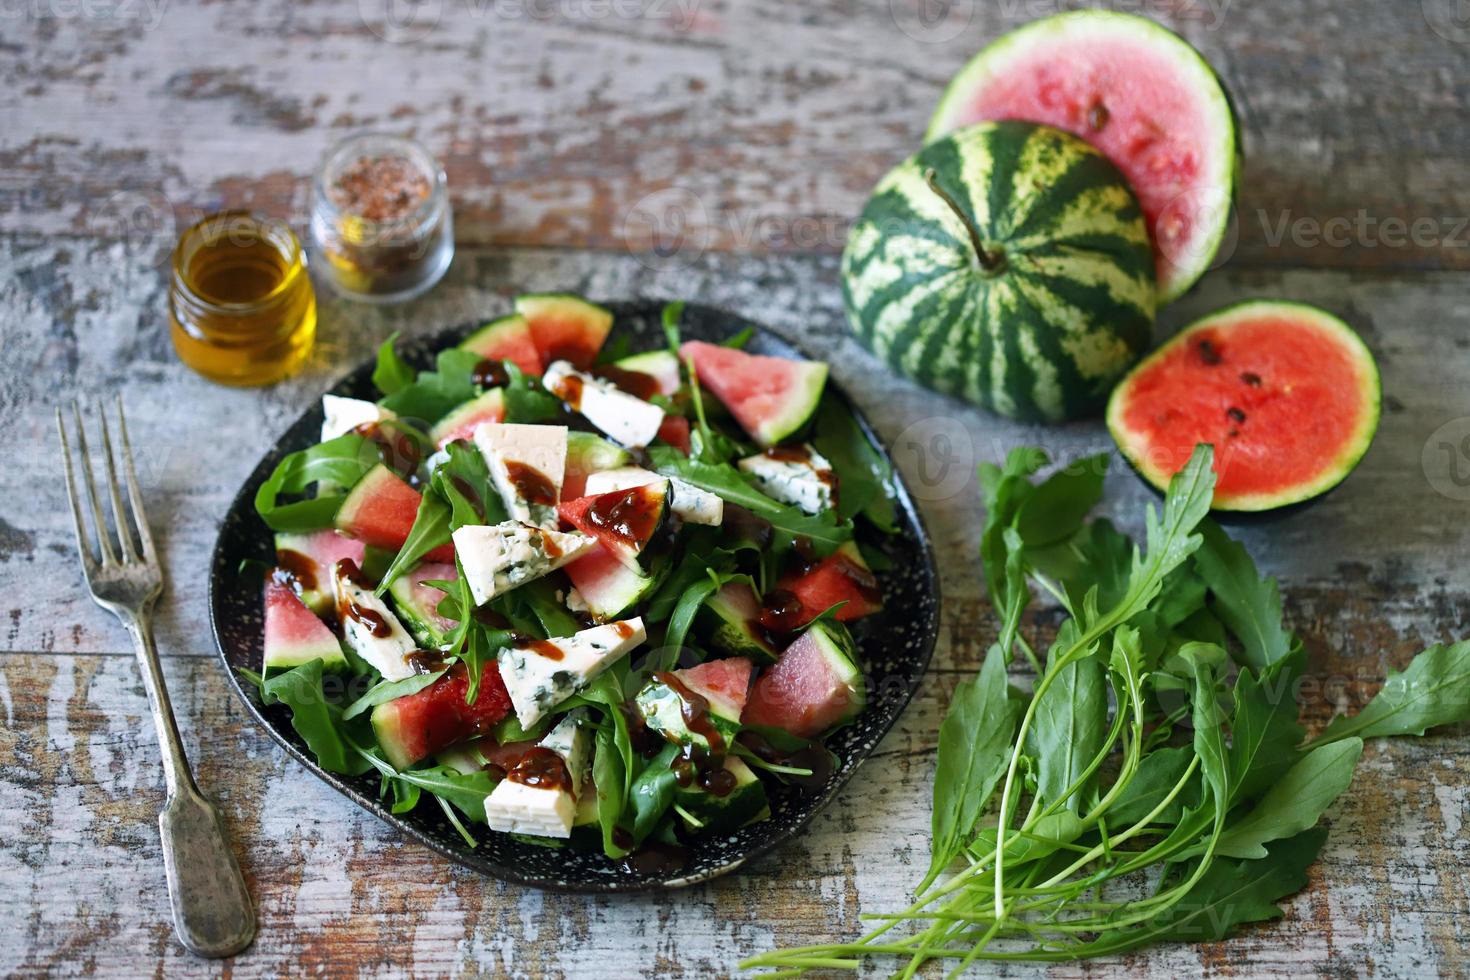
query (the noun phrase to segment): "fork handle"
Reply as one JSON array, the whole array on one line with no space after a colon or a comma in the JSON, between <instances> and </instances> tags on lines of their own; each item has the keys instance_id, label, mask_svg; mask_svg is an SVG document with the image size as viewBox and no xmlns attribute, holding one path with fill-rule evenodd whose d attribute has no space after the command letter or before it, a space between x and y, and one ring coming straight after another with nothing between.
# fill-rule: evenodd
<instances>
[{"instance_id":1,"label":"fork handle","mask_svg":"<svg viewBox=\"0 0 1470 980\"><path fill-rule=\"evenodd\" d=\"M160 833L175 930L184 946L197 955L214 958L233 955L248 946L256 934L255 914L244 879L216 808L199 790L193 778L172 711L152 633L151 618L146 607L136 615L123 616L124 625L133 638L162 754L168 801L159 816Z\"/></svg>"}]
</instances>

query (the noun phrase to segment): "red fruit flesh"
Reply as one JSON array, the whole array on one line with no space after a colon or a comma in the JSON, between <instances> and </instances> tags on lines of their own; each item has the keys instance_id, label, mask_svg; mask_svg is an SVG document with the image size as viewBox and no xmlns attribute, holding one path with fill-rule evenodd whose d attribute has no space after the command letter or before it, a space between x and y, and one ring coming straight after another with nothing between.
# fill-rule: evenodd
<instances>
[{"instance_id":1,"label":"red fruit flesh","mask_svg":"<svg viewBox=\"0 0 1470 980\"><path fill-rule=\"evenodd\" d=\"M463 664L456 664L443 676L422 691L392 700L373 709L372 724L384 752L396 768L402 769L432 754L473 736L487 731L507 716L512 705L495 662L489 662L482 669L478 694L474 704L465 704L469 673Z\"/></svg>"}]
</instances>

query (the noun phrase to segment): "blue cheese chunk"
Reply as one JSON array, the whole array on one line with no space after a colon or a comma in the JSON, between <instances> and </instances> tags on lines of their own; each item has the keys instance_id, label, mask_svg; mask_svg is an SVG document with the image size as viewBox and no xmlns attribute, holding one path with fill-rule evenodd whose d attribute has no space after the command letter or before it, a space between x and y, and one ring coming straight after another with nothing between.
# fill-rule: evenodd
<instances>
[{"instance_id":1,"label":"blue cheese chunk","mask_svg":"<svg viewBox=\"0 0 1470 980\"><path fill-rule=\"evenodd\" d=\"M418 649L418 645L394 614L372 589L353 580L354 567L345 562L336 566L333 577L337 612L344 640L351 649L372 666L387 680L402 680L418 672L407 657Z\"/></svg>"},{"instance_id":2,"label":"blue cheese chunk","mask_svg":"<svg viewBox=\"0 0 1470 980\"><path fill-rule=\"evenodd\" d=\"M581 414L598 429L625 447L638 448L647 446L657 435L665 415L663 409L619 389L609 382L577 370L568 361L555 361L546 371L541 380L545 388Z\"/></svg>"},{"instance_id":3,"label":"blue cheese chunk","mask_svg":"<svg viewBox=\"0 0 1470 980\"><path fill-rule=\"evenodd\" d=\"M327 394L321 398L324 416L320 439L325 442L349 433L360 426L396 418L392 411L382 408L375 403L364 400Z\"/></svg>"},{"instance_id":4,"label":"blue cheese chunk","mask_svg":"<svg viewBox=\"0 0 1470 980\"><path fill-rule=\"evenodd\" d=\"M687 523L715 526L722 524L724 500L716 495L677 478L667 478L670 494L670 507L679 518ZM666 478L640 467L630 466L597 472L587 475L585 493L590 496L661 482Z\"/></svg>"},{"instance_id":5,"label":"blue cheese chunk","mask_svg":"<svg viewBox=\"0 0 1470 980\"><path fill-rule=\"evenodd\" d=\"M584 688L611 664L646 640L644 621L636 617L583 630L571 636L518 644L502 651L499 656L500 674L522 728L529 728L563 701Z\"/></svg>"},{"instance_id":6,"label":"blue cheese chunk","mask_svg":"<svg viewBox=\"0 0 1470 980\"><path fill-rule=\"evenodd\" d=\"M492 598L545 575L585 553L595 545L595 539L579 532L562 532L546 530L516 521L509 521L496 525L466 525L453 532L452 537L459 562L476 605L482 605Z\"/></svg>"},{"instance_id":7,"label":"blue cheese chunk","mask_svg":"<svg viewBox=\"0 0 1470 980\"><path fill-rule=\"evenodd\" d=\"M557 508L564 476L567 452L567 430L565 426L505 423L483 423L474 430L473 439L485 460L493 484L511 519L550 530L560 527Z\"/></svg>"},{"instance_id":8,"label":"blue cheese chunk","mask_svg":"<svg viewBox=\"0 0 1470 980\"><path fill-rule=\"evenodd\" d=\"M836 480L830 463L808 444L797 447L777 447L739 461L738 468L749 477L760 491L775 500L796 507L809 514L815 515L831 508Z\"/></svg>"},{"instance_id":9,"label":"blue cheese chunk","mask_svg":"<svg viewBox=\"0 0 1470 980\"><path fill-rule=\"evenodd\" d=\"M514 770L500 782L486 799L485 809L488 824L492 830L557 838L569 838L577 813L580 790L585 784L591 748L591 736L585 722L585 711L580 709L566 715L537 746L556 753L563 761L572 787L531 785L516 780Z\"/></svg>"}]
</instances>

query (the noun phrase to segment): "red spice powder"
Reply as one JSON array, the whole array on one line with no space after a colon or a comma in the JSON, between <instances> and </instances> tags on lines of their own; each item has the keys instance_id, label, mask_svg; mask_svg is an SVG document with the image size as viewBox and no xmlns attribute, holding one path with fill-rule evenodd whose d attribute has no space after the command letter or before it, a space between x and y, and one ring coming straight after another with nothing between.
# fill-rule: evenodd
<instances>
[{"instance_id":1,"label":"red spice powder","mask_svg":"<svg viewBox=\"0 0 1470 980\"><path fill-rule=\"evenodd\" d=\"M343 170L328 190L331 201L340 211L374 222L390 221L409 215L430 193L430 183L426 176L407 159L399 156L362 156Z\"/></svg>"}]
</instances>

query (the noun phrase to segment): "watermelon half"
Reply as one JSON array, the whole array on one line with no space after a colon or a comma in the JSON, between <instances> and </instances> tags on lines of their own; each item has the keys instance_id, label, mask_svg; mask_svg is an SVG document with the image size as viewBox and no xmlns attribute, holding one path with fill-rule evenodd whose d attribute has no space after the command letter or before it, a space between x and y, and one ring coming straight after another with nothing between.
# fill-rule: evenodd
<instances>
[{"instance_id":1,"label":"watermelon half","mask_svg":"<svg viewBox=\"0 0 1470 980\"><path fill-rule=\"evenodd\" d=\"M367 545L395 552L402 548L412 528L422 495L381 462L361 478L341 504L335 519L336 527ZM424 560L438 562L454 562L453 543L446 543L427 553Z\"/></svg>"},{"instance_id":2,"label":"watermelon half","mask_svg":"<svg viewBox=\"0 0 1470 980\"><path fill-rule=\"evenodd\" d=\"M525 318L518 314L512 314L487 323L463 342L459 346L489 360L510 361L527 374L540 375L545 367L532 337L531 330Z\"/></svg>"},{"instance_id":3,"label":"watermelon half","mask_svg":"<svg viewBox=\"0 0 1470 980\"><path fill-rule=\"evenodd\" d=\"M1236 118L1222 82L1200 53L1178 35L1146 18L1119 12L1086 10L1065 13L1033 22L998 39L973 58L950 82L930 123L926 141L980 121L1019 120L1049 125L1073 133L1095 146L1119 167L1137 194L1152 235L1161 305L1179 297L1209 269L1224 242L1230 222L1239 155Z\"/></svg>"},{"instance_id":4,"label":"watermelon half","mask_svg":"<svg viewBox=\"0 0 1470 980\"><path fill-rule=\"evenodd\" d=\"M290 669L317 659L322 659L324 671L345 669L348 665L337 637L301 600L289 585L273 578L267 580L264 592L264 672Z\"/></svg>"},{"instance_id":5,"label":"watermelon half","mask_svg":"<svg viewBox=\"0 0 1470 980\"><path fill-rule=\"evenodd\" d=\"M1352 329L1327 312L1302 304L1258 301L1227 308L1185 328L1137 366L1117 387L1108 406L1108 426L1124 455L1148 482L1163 490L1200 442L1214 445L1217 480L1212 507L1221 511L1264 511L1313 498L1342 481L1366 451L1376 431L1380 408L1380 378L1372 354Z\"/></svg>"},{"instance_id":6,"label":"watermelon half","mask_svg":"<svg viewBox=\"0 0 1470 980\"><path fill-rule=\"evenodd\" d=\"M828 364L817 361L801 361L750 353L701 341L686 341L680 347L681 356L691 365L700 385L715 395L753 439L763 447L772 446L799 430L815 412L828 376Z\"/></svg>"},{"instance_id":7,"label":"watermelon half","mask_svg":"<svg viewBox=\"0 0 1470 980\"><path fill-rule=\"evenodd\" d=\"M608 310L576 296L564 294L534 294L520 296L515 299L516 310L528 325L531 337L542 363L547 366L558 360L570 361L577 369L586 369L592 366L613 324L613 314Z\"/></svg>"},{"instance_id":8,"label":"watermelon half","mask_svg":"<svg viewBox=\"0 0 1470 980\"><path fill-rule=\"evenodd\" d=\"M866 689L864 679L855 662L851 637L840 624L821 621L814 624L783 653L777 663L764 671L751 687L741 720L743 724L776 727L802 738L813 738L854 718L863 709Z\"/></svg>"},{"instance_id":9,"label":"watermelon half","mask_svg":"<svg viewBox=\"0 0 1470 980\"><path fill-rule=\"evenodd\" d=\"M463 663L457 664L441 677L423 690L380 704L372 710L371 721L374 732L388 760L400 771L432 754L473 736L487 732L511 711L511 703L496 662L483 665L477 698L473 704L467 704L468 673Z\"/></svg>"}]
</instances>

